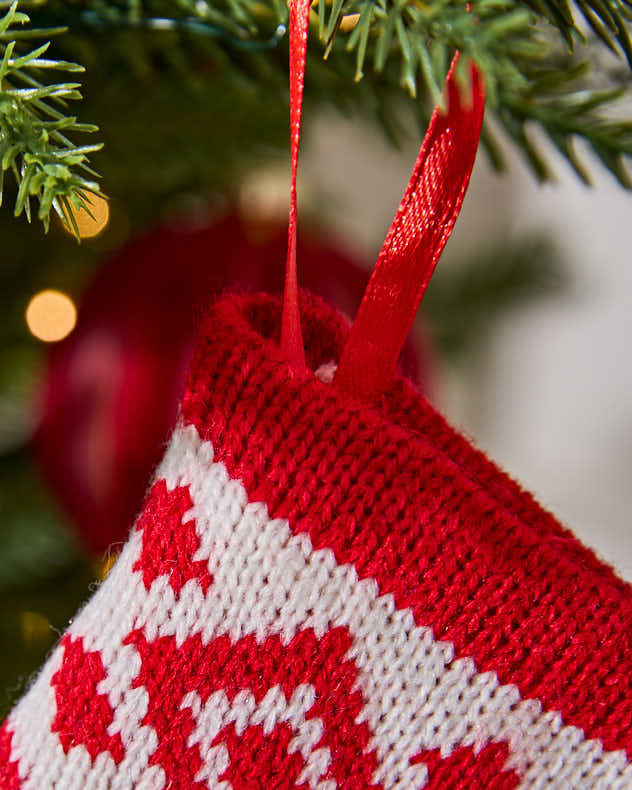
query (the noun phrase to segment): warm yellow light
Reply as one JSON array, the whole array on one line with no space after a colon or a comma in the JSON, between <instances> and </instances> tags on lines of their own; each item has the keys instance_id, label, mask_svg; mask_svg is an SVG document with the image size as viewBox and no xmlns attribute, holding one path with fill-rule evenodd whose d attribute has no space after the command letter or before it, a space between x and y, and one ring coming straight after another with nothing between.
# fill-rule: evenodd
<instances>
[{"instance_id":1,"label":"warm yellow light","mask_svg":"<svg viewBox=\"0 0 632 790\"><path fill-rule=\"evenodd\" d=\"M40 642L49 641L53 633L49 622L46 617L36 612L28 611L22 611L20 614L20 623L24 642L28 645L32 645Z\"/></svg>"},{"instance_id":2,"label":"warm yellow light","mask_svg":"<svg viewBox=\"0 0 632 790\"><path fill-rule=\"evenodd\" d=\"M346 33L352 31L358 23L360 16L359 12L350 14L344 15L341 21L340 26L341 31Z\"/></svg>"},{"instance_id":3,"label":"warm yellow light","mask_svg":"<svg viewBox=\"0 0 632 790\"><path fill-rule=\"evenodd\" d=\"M343 16L340 23L340 30L343 32L349 32L353 30L357 24L360 18L360 13L351 13ZM319 0L312 0L311 5L312 8L316 9L319 4ZM331 0L326 0L326 5L332 5ZM287 2L288 8L289 6L289 2Z\"/></svg>"},{"instance_id":4,"label":"warm yellow light","mask_svg":"<svg viewBox=\"0 0 632 790\"><path fill-rule=\"evenodd\" d=\"M71 299L65 294L55 290L44 290L35 295L30 301L26 311L26 322L31 333L39 339L48 342L59 341L68 335L75 327L77 314L75 306Z\"/></svg>"},{"instance_id":5,"label":"warm yellow light","mask_svg":"<svg viewBox=\"0 0 632 790\"><path fill-rule=\"evenodd\" d=\"M107 225L109 220L109 206L108 201L101 197L93 194L89 194L86 199L92 216L83 208L76 209L71 206L71 210L79 232L79 236L83 239L88 238L93 238L103 231ZM74 228L71 222L66 221L64 227L69 233L74 234Z\"/></svg>"}]
</instances>

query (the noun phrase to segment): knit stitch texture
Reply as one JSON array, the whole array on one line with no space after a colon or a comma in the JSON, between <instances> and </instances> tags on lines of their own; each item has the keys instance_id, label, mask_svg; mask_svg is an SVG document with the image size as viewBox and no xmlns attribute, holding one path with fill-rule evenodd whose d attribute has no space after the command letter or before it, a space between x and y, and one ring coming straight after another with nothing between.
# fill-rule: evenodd
<instances>
[{"instance_id":1,"label":"knit stitch texture","mask_svg":"<svg viewBox=\"0 0 632 790\"><path fill-rule=\"evenodd\" d=\"M309 370L296 373L278 350L280 302L270 297L229 297L216 304L204 322L179 420L130 538L108 578L74 620L32 686L0 730L0 789L5 790L209 790L365 790L568 788L632 789L632 589L453 429L401 377L374 406L343 396L327 380L347 338L346 322L317 299L303 293L301 308Z\"/></svg>"}]
</instances>

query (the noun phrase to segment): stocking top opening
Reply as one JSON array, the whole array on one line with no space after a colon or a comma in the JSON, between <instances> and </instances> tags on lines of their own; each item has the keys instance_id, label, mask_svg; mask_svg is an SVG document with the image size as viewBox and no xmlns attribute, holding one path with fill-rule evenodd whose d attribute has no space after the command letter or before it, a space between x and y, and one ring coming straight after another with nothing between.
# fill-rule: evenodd
<instances>
[{"instance_id":1,"label":"stocking top opening","mask_svg":"<svg viewBox=\"0 0 632 790\"><path fill-rule=\"evenodd\" d=\"M375 266L333 381L335 386L366 401L375 400L387 389L395 373L396 364L426 288L460 211L472 170L480 136L484 107L484 89L482 77L474 64L470 64L468 86L464 91L457 76L467 75L467 69L461 69L457 51L446 79L447 108L436 107L407 187ZM290 0L290 89L291 179L286 270L280 347L298 372L305 366L305 352L301 325L296 254L297 214L296 184L310 7L310 0Z\"/></svg>"}]
</instances>

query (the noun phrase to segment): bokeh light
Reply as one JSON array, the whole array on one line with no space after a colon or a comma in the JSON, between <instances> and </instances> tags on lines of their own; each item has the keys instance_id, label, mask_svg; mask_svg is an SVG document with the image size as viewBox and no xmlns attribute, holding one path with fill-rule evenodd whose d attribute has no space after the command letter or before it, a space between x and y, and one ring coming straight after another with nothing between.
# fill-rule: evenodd
<instances>
[{"instance_id":1,"label":"bokeh light","mask_svg":"<svg viewBox=\"0 0 632 790\"><path fill-rule=\"evenodd\" d=\"M91 213L82 208L77 209L71 206L71 211L77 226L79 236L83 239L93 238L101 233L108 224L110 215L109 204L107 200L97 195L89 194L86 199ZM67 232L74 235L74 229L71 223L63 223Z\"/></svg>"},{"instance_id":2,"label":"bokeh light","mask_svg":"<svg viewBox=\"0 0 632 790\"><path fill-rule=\"evenodd\" d=\"M77 313L76 308L70 297L59 291L48 289L36 294L30 301L26 311L26 322L31 333L40 340L47 342L56 342L69 335L76 325Z\"/></svg>"},{"instance_id":3,"label":"bokeh light","mask_svg":"<svg viewBox=\"0 0 632 790\"><path fill-rule=\"evenodd\" d=\"M39 613L31 611L22 611L20 614L20 625L24 643L30 646L52 640L53 632L50 624L47 618L43 615Z\"/></svg>"},{"instance_id":4,"label":"bokeh light","mask_svg":"<svg viewBox=\"0 0 632 790\"><path fill-rule=\"evenodd\" d=\"M358 22L360 17L360 13L351 13L343 16L340 24L340 28L342 32L351 32L356 26Z\"/></svg>"}]
</instances>

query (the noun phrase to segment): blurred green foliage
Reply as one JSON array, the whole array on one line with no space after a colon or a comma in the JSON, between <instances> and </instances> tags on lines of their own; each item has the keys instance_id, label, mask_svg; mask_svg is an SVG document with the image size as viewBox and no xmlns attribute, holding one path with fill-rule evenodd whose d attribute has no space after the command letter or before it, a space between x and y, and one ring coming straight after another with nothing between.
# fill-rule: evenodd
<instances>
[{"instance_id":1,"label":"blurred green foliage","mask_svg":"<svg viewBox=\"0 0 632 790\"><path fill-rule=\"evenodd\" d=\"M571 274L563 264L553 242L546 236L497 239L495 243L477 251L463 265L439 267L428 288L422 304L423 316L432 334L432 338L444 360L456 362L474 353L484 345L499 320L512 310L541 298L559 298L567 293L570 287Z\"/></svg>"},{"instance_id":2,"label":"blurred green foliage","mask_svg":"<svg viewBox=\"0 0 632 790\"><path fill-rule=\"evenodd\" d=\"M37 668L89 591L89 584L94 581L94 571L81 551L34 467L27 448L23 448L0 455L0 646L0 719L23 692L30 676Z\"/></svg>"}]
</instances>

